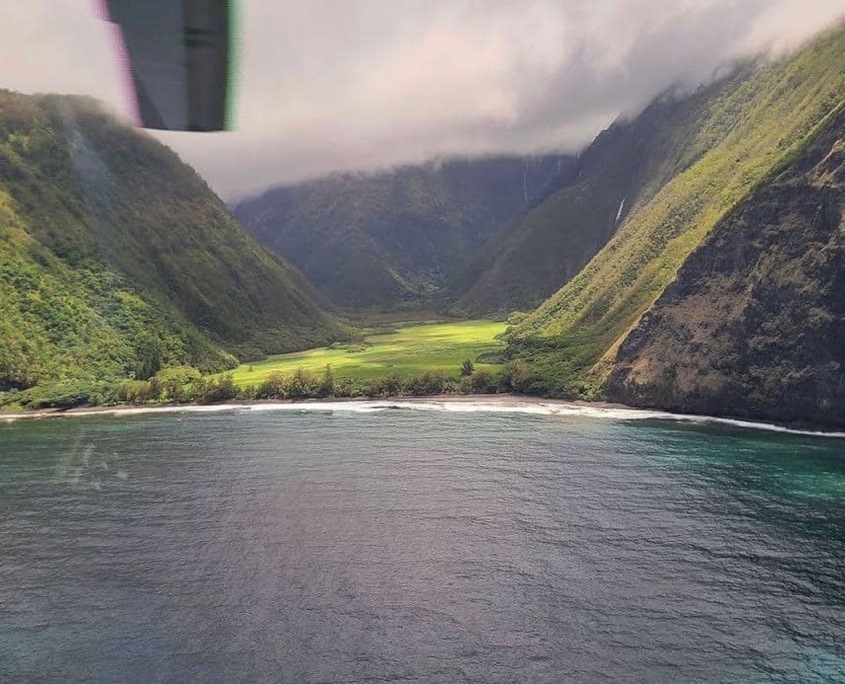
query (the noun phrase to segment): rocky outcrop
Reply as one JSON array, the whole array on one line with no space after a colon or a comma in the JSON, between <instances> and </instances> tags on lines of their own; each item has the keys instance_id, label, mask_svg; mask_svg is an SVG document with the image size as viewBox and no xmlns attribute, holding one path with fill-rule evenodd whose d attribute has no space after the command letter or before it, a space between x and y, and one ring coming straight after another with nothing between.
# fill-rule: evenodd
<instances>
[{"instance_id":1,"label":"rocky outcrop","mask_svg":"<svg viewBox=\"0 0 845 684\"><path fill-rule=\"evenodd\" d=\"M845 191L845 114L839 113L789 167L736 208L683 264L676 278L622 342L605 389L610 399L644 407L659 407L675 411L770 420L845 429Z\"/></svg>"}]
</instances>

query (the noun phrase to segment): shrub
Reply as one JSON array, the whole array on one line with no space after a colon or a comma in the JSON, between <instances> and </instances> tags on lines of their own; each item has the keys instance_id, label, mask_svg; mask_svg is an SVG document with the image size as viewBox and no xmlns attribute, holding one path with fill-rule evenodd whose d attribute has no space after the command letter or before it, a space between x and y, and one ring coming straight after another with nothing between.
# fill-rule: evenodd
<instances>
[{"instance_id":1,"label":"shrub","mask_svg":"<svg viewBox=\"0 0 845 684\"><path fill-rule=\"evenodd\" d=\"M178 366L163 369L157 372L153 379L153 390L154 396L166 401L179 402L191 401L193 393L191 385L200 382L202 378L199 370L190 366Z\"/></svg>"},{"instance_id":2,"label":"shrub","mask_svg":"<svg viewBox=\"0 0 845 684\"><path fill-rule=\"evenodd\" d=\"M405 384L404 388L407 393L413 396L428 396L440 394L444 392L446 381L445 374L441 371L426 371L424 373L412 376Z\"/></svg>"},{"instance_id":3,"label":"shrub","mask_svg":"<svg viewBox=\"0 0 845 684\"><path fill-rule=\"evenodd\" d=\"M457 389L460 394L465 395L471 394L474 392L471 377L462 377L459 382Z\"/></svg>"},{"instance_id":4,"label":"shrub","mask_svg":"<svg viewBox=\"0 0 845 684\"><path fill-rule=\"evenodd\" d=\"M334 394L338 397L345 397L350 398L366 396L372 396L370 384L348 378L341 378L335 381Z\"/></svg>"},{"instance_id":5,"label":"shrub","mask_svg":"<svg viewBox=\"0 0 845 684\"><path fill-rule=\"evenodd\" d=\"M286 383L283 375L279 372L273 372L265 380L258 385L255 395L255 399L281 399L286 397Z\"/></svg>"},{"instance_id":6,"label":"shrub","mask_svg":"<svg viewBox=\"0 0 845 684\"><path fill-rule=\"evenodd\" d=\"M319 384L314 375L300 367L294 373L287 384L286 393L289 398L294 399L303 399L316 397L319 390Z\"/></svg>"},{"instance_id":7,"label":"shrub","mask_svg":"<svg viewBox=\"0 0 845 684\"><path fill-rule=\"evenodd\" d=\"M66 409L88 405L98 405L102 403L108 391L104 384L88 380L81 379L64 381L47 385L43 385L21 392L20 401L21 405L31 409L46 408L55 408Z\"/></svg>"},{"instance_id":8,"label":"shrub","mask_svg":"<svg viewBox=\"0 0 845 684\"><path fill-rule=\"evenodd\" d=\"M498 383L493 374L485 370L479 370L472 375L469 379L473 393L484 394L491 394L496 392Z\"/></svg>"},{"instance_id":9,"label":"shrub","mask_svg":"<svg viewBox=\"0 0 845 684\"><path fill-rule=\"evenodd\" d=\"M373 397L385 397L396 396L402 393L403 389L402 381L397 374L393 373L384 378L377 378L370 381L367 395Z\"/></svg>"},{"instance_id":10,"label":"shrub","mask_svg":"<svg viewBox=\"0 0 845 684\"><path fill-rule=\"evenodd\" d=\"M197 383L195 395L198 402L206 404L229 401L239 396L239 391L234 382L231 374L226 374L217 379L203 380Z\"/></svg>"},{"instance_id":11,"label":"shrub","mask_svg":"<svg viewBox=\"0 0 845 684\"><path fill-rule=\"evenodd\" d=\"M510 361L504 366L499 385L500 391L522 393L527 389L537 380L536 375L529 365L520 359L515 359Z\"/></svg>"},{"instance_id":12,"label":"shrub","mask_svg":"<svg viewBox=\"0 0 845 684\"><path fill-rule=\"evenodd\" d=\"M139 404L147 403L155 398L153 383L149 381L128 379L123 381L118 384L116 393L118 401L126 403Z\"/></svg>"},{"instance_id":13,"label":"shrub","mask_svg":"<svg viewBox=\"0 0 845 684\"><path fill-rule=\"evenodd\" d=\"M333 372L331 366L327 364L324 371L322 379L317 389L318 396L322 398L334 396L335 392L335 381Z\"/></svg>"},{"instance_id":14,"label":"shrub","mask_svg":"<svg viewBox=\"0 0 845 684\"><path fill-rule=\"evenodd\" d=\"M471 359L465 359L462 363L461 367L460 374L463 377L471 376L474 371L474 365Z\"/></svg>"}]
</instances>

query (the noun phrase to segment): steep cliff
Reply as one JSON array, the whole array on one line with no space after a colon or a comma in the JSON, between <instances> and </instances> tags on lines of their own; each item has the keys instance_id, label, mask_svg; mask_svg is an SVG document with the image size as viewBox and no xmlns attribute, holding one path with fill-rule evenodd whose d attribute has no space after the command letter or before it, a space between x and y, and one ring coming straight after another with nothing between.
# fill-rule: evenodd
<instances>
[{"instance_id":1,"label":"steep cliff","mask_svg":"<svg viewBox=\"0 0 845 684\"><path fill-rule=\"evenodd\" d=\"M697 135L705 139L717 133L718 143L702 147L702 154L658 190L651 199L636 207L614 236L577 276L511 330L509 353L532 363L538 380L532 391L566 395L600 392L619 346L639 319L656 302L684 264L716 227L735 214L738 206L772 181L831 125L845 99L845 29L841 28L821 36L798 53L753 70L710 103L710 110Z\"/></svg>"},{"instance_id":2,"label":"steep cliff","mask_svg":"<svg viewBox=\"0 0 845 684\"><path fill-rule=\"evenodd\" d=\"M534 308L578 274L625 222L650 200L670 180L687 169L709 150L721 142L742 113L741 109L721 106L723 98L727 97L755 72L753 64L736 65L730 74L691 93L675 88L661 95L634 119L621 119L606 130L577 158L575 172L552 193L491 244L478 271L478 278L453 308L456 312L475 315Z\"/></svg>"},{"instance_id":3,"label":"steep cliff","mask_svg":"<svg viewBox=\"0 0 845 684\"><path fill-rule=\"evenodd\" d=\"M683 265L676 278L619 347L606 392L613 399L641 406L657 406L678 411L798 422L845 428L845 221L845 114L840 113L788 169L756 192L717 227Z\"/></svg>"}]
</instances>

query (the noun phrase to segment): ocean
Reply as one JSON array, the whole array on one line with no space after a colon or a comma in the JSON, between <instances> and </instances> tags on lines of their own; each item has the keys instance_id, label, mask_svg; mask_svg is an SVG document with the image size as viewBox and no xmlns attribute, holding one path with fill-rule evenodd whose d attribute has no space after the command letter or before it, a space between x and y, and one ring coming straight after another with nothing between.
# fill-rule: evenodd
<instances>
[{"instance_id":1,"label":"ocean","mask_svg":"<svg viewBox=\"0 0 845 684\"><path fill-rule=\"evenodd\" d=\"M438 682L845 682L845 438L786 432L754 425L676 418L660 413L538 403L361 402L121 412L42 420L0 422L0 681Z\"/></svg>"}]
</instances>

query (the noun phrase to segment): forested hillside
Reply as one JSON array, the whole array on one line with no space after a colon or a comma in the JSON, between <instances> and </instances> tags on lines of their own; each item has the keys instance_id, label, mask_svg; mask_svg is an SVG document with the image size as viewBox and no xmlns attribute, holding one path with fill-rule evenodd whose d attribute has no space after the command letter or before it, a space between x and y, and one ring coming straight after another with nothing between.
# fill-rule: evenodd
<instances>
[{"instance_id":1,"label":"forested hillside","mask_svg":"<svg viewBox=\"0 0 845 684\"><path fill-rule=\"evenodd\" d=\"M579 274L513 329L508 352L531 362L537 379L532 390L562 394L591 393L600 387L608 375L618 344L673 280L686 260L717 226L731 217L745 200L784 170L831 124L845 100L845 28L824 35L796 55L757 68L746 77L735 79L709 100L689 147L702 150L700 156L691 156L685 168L633 210L614 237Z\"/></svg>"},{"instance_id":2,"label":"forested hillside","mask_svg":"<svg viewBox=\"0 0 845 684\"><path fill-rule=\"evenodd\" d=\"M344 174L273 190L234 206L235 214L258 240L298 266L336 305L347 307L391 307L407 302L443 303L465 291L477 273L476 262L489 242L556 187L570 181L573 167L571 157L552 156L537 158L497 158L411 166L374 174Z\"/></svg>"},{"instance_id":3,"label":"forested hillside","mask_svg":"<svg viewBox=\"0 0 845 684\"><path fill-rule=\"evenodd\" d=\"M165 365L189 364L209 370L233 366L234 354L249 356L299 349L343 337L344 329L315 303L315 294L302 275L255 243L201 179L172 152L148 136L118 123L92 100L52 96L30 97L0 90L0 392L80 381L104 382L123 377L148 377Z\"/></svg>"}]
</instances>

